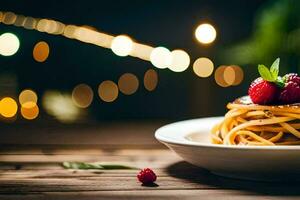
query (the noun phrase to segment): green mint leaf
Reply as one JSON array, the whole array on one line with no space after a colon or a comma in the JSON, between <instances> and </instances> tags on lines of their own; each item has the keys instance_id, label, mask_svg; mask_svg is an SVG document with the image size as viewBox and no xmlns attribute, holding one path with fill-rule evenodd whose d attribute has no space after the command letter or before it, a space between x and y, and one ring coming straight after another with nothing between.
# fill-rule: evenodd
<instances>
[{"instance_id":1,"label":"green mint leaf","mask_svg":"<svg viewBox=\"0 0 300 200\"><path fill-rule=\"evenodd\" d=\"M82 170L95 169L107 170L118 169L139 169L137 168L136 168L124 165L112 164L93 163L79 162L63 162L62 164L64 168L69 169L84 169Z\"/></svg>"},{"instance_id":2,"label":"green mint leaf","mask_svg":"<svg viewBox=\"0 0 300 200\"><path fill-rule=\"evenodd\" d=\"M62 164L64 168L69 169L102 169L104 168L100 165L97 165L89 163L81 162L63 162L63 164Z\"/></svg>"},{"instance_id":3,"label":"green mint leaf","mask_svg":"<svg viewBox=\"0 0 300 200\"><path fill-rule=\"evenodd\" d=\"M267 81L272 82L276 81L272 75L270 71L266 66L262 65L258 65L258 70L260 75L263 79Z\"/></svg>"},{"instance_id":4,"label":"green mint leaf","mask_svg":"<svg viewBox=\"0 0 300 200\"><path fill-rule=\"evenodd\" d=\"M270 71L274 79L276 80L278 76L279 72L279 68L280 58L277 58L273 63L271 67L270 66Z\"/></svg>"}]
</instances>

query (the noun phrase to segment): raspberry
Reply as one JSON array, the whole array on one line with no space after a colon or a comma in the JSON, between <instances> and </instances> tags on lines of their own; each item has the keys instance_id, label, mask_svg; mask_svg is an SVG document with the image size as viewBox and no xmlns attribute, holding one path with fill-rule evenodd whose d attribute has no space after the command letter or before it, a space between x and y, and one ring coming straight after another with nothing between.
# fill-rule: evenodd
<instances>
[{"instance_id":1,"label":"raspberry","mask_svg":"<svg viewBox=\"0 0 300 200\"><path fill-rule=\"evenodd\" d=\"M156 175L150 168L146 168L142 170L141 170L137 176L138 180L144 184L150 184L156 181L157 176Z\"/></svg>"},{"instance_id":2,"label":"raspberry","mask_svg":"<svg viewBox=\"0 0 300 200\"><path fill-rule=\"evenodd\" d=\"M300 102L300 84L299 84L296 82L290 81L286 83L285 86L280 93L279 98L280 103L287 104L295 103Z\"/></svg>"},{"instance_id":3,"label":"raspberry","mask_svg":"<svg viewBox=\"0 0 300 200\"><path fill-rule=\"evenodd\" d=\"M274 83L270 82L267 81L260 77L261 78L258 78L252 82L249 88L248 93L253 103L258 104L264 105L267 104L274 103L275 100L278 93L278 88Z\"/></svg>"}]
</instances>

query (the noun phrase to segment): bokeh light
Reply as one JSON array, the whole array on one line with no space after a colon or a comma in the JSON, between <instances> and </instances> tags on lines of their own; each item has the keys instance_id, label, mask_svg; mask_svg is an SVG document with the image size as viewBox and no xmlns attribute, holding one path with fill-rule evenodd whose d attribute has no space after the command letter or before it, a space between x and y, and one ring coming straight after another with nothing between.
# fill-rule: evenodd
<instances>
[{"instance_id":1,"label":"bokeh light","mask_svg":"<svg viewBox=\"0 0 300 200\"><path fill-rule=\"evenodd\" d=\"M224 79L224 72L227 66L221 65L223 66L219 66L216 70L214 76L216 82L219 86L224 87L228 87L229 85Z\"/></svg>"},{"instance_id":2,"label":"bokeh light","mask_svg":"<svg viewBox=\"0 0 300 200\"><path fill-rule=\"evenodd\" d=\"M45 19L41 19L40 21L39 19L37 26L36 27L38 31L42 32L46 32L47 28L48 30L50 25L49 20Z\"/></svg>"},{"instance_id":3,"label":"bokeh light","mask_svg":"<svg viewBox=\"0 0 300 200\"><path fill-rule=\"evenodd\" d=\"M5 24L9 25L14 24L14 23L16 20L17 16L12 12L5 12L3 16L2 22Z\"/></svg>"},{"instance_id":4,"label":"bokeh light","mask_svg":"<svg viewBox=\"0 0 300 200\"><path fill-rule=\"evenodd\" d=\"M66 25L60 22L56 21L55 22L55 28L53 32L53 34L57 34L56 35L64 33L64 30L66 26L64 26Z\"/></svg>"},{"instance_id":5,"label":"bokeh light","mask_svg":"<svg viewBox=\"0 0 300 200\"><path fill-rule=\"evenodd\" d=\"M3 14L4 16L3 12L0 11L0 22L2 22L3 18Z\"/></svg>"},{"instance_id":6,"label":"bokeh light","mask_svg":"<svg viewBox=\"0 0 300 200\"><path fill-rule=\"evenodd\" d=\"M75 30L74 34L74 38L75 38L81 41L89 43L93 43L97 37L98 36L94 34L95 32L96 31L89 29L91 28L81 27L77 27Z\"/></svg>"},{"instance_id":7,"label":"bokeh light","mask_svg":"<svg viewBox=\"0 0 300 200\"><path fill-rule=\"evenodd\" d=\"M42 102L46 112L50 115L54 116L55 118L64 123L70 123L75 121L79 119L81 113L79 108L73 104L72 98L71 95L58 92L59 91L46 91L43 96Z\"/></svg>"},{"instance_id":8,"label":"bokeh light","mask_svg":"<svg viewBox=\"0 0 300 200\"><path fill-rule=\"evenodd\" d=\"M63 35L66 37L70 38L74 38L75 36L74 37L75 32L78 27L74 25L67 25L64 30Z\"/></svg>"},{"instance_id":9,"label":"bokeh light","mask_svg":"<svg viewBox=\"0 0 300 200\"><path fill-rule=\"evenodd\" d=\"M235 73L235 79L233 84L231 84L235 86L238 85L242 82L244 78L244 74L243 70L240 66L234 65L229 66L232 67L234 69Z\"/></svg>"},{"instance_id":10,"label":"bokeh light","mask_svg":"<svg viewBox=\"0 0 300 200\"><path fill-rule=\"evenodd\" d=\"M21 105L21 113L22 117L28 120L32 120L36 118L39 114L39 109L37 105L38 104L36 104L32 102L27 102Z\"/></svg>"},{"instance_id":11,"label":"bokeh light","mask_svg":"<svg viewBox=\"0 0 300 200\"><path fill-rule=\"evenodd\" d=\"M121 36L116 36L112 41L111 48L114 53L119 56L127 56L131 53L133 46L133 42L130 37L123 35L119 35Z\"/></svg>"},{"instance_id":12,"label":"bokeh light","mask_svg":"<svg viewBox=\"0 0 300 200\"><path fill-rule=\"evenodd\" d=\"M200 77L208 77L212 74L214 69L214 65L212 61L208 58L202 57L203 58L199 58L194 62L193 66L193 70L196 75Z\"/></svg>"},{"instance_id":13,"label":"bokeh light","mask_svg":"<svg viewBox=\"0 0 300 200\"><path fill-rule=\"evenodd\" d=\"M132 50L130 54L131 56L139 58L143 60L150 61L150 57L152 52L154 48L148 45L138 43L134 42L133 45L133 46Z\"/></svg>"},{"instance_id":14,"label":"bokeh light","mask_svg":"<svg viewBox=\"0 0 300 200\"><path fill-rule=\"evenodd\" d=\"M119 89L123 94L130 95L136 92L139 86L139 81L137 77L133 74L129 73L125 73L120 77L118 81L118 85Z\"/></svg>"},{"instance_id":15,"label":"bokeh light","mask_svg":"<svg viewBox=\"0 0 300 200\"><path fill-rule=\"evenodd\" d=\"M150 70L147 70L144 76L144 87L149 91L153 91L157 87L158 81L158 75L156 71L152 69L148 69Z\"/></svg>"},{"instance_id":16,"label":"bokeh light","mask_svg":"<svg viewBox=\"0 0 300 200\"><path fill-rule=\"evenodd\" d=\"M19 96L19 101L20 105L24 106L23 105L30 102L36 104L38 99L37 95L34 91L29 89L26 89L22 91Z\"/></svg>"},{"instance_id":17,"label":"bokeh light","mask_svg":"<svg viewBox=\"0 0 300 200\"><path fill-rule=\"evenodd\" d=\"M14 25L20 27L20 26L24 26L24 25L26 18L25 16L21 15L17 15L17 17L14 23Z\"/></svg>"},{"instance_id":18,"label":"bokeh light","mask_svg":"<svg viewBox=\"0 0 300 200\"><path fill-rule=\"evenodd\" d=\"M185 51L181 50L173 50L171 53L171 66L170 64L169 69L175 72L181 72L186 70L189 66L190 62L190 58L188 54Z\"/></svg>"},{"instance_id":19,"label":"bokeh light","mask_svg":"<svg viewBox=\"0 0 300 200\"><path fill-rule=\"evenodd\" d=\"M5 33L0 36L0 54L4 56L10 56L14 54L18 51L20 44L19 40L17 36L11 33Z\"/></svg>"},{"instance_id":20,"label":"bokeh light","mask_svg":"<svg viewBox=\"0 0 300 200\"><path fill-rule=\"evenodd\" d=\"M34 18L30 17L26 17L23 23L24 28L31 30L36 28L37 24L37 20Z\"/></svg>"},{"instance_id":21,"label":"bokeh light","mask_svg":"<svg viewBox=\"0 0 300 200\"><path fill-rule=\"evenodd\" d=\"M166 48L164 47L157 47L153 49L150 56L150 60L153 65L158 68L162 69L170 67L172 60L171 52Z\"/></svg>"},{"instance_id":22,"label":"bokeh light","mask_svg":"<svg viewBox=\"0 0 300 200\"><path fill-rule=\"evenodd\" d=\"M234 86L238 85L242 82L244 77L244 73L241 67L236 65L232 65L228 66L219 66L215 72L215 80L217 84L223 87Z\"/></svg>"},{"instance_id":23,"label":"bokeh light","mask_svg":"<svg viewBox=\"0 0 300 200\"><path fill-rule=\"evenodd\" d=\"M18 108L16 101L10 97L4 97L0 102L0 113L3 117L8 118L14 117L16 115Z\"/></svg>"},{"instance_id":24,"label":"bokeh light","mask_svg":"<svg viewBox=\"0 0 300 200\"><path fill-rule=\"evenodd\" d=\"M33 53L33 58L38 62L42 62L46 61L47 57L48 59L50 48L49 50L49 46L45 41L41 41L39 42L34 46Z\"/></svg>"},{"instance_id":25,"label":"bokeh light","mask_svg":"<svg viewBox=\"0 0 300 200\"><path fill-rule=\"evenodd\" d=\"M86 108L92 103L94 95L92 89L86 84L79 84L73 89L72 93L72 97L73 103L77 106L81 108Z\"/></svg>"},{"instance_id":26,"label":"bokeh light","mask_svg":"<svg viewBox=\"0 0 300 200\"><path fill-rule=\"evenodd\" d=\"M111 48L116 55L123 56L130 56L139 58L147 61L151 61L154 66L161 69L168 68L176 72L183 72L189 65L190 59L188 54L181 50L176 50L171 52L167 49L163 47L159 47L155 48L151 46L133 41L129 36L123 35L115 36L105 33L99 31L95 28L87 25L80 26L72 25L68 25L58 21L50 19L42 19L21 15L17 15L12 12L0 12L0 22L4 22L6 24L10 24L32 30L32 29L50 34L58 35L62 35L65 37L106 48ZM19 49L19 40L13 41L6 39L0 45L0 54L5 55L12 55ZM44 62L47 58L47 49L40 54L34 52L34 58L39 62ZM13 46L13 48L7 48L7 46ZM37 52L41 51L36 50Z\"/></svg>"},{"instance_id":27,"label":"bokeh light","mask_svg":"<svg viewBox=\"0 0 300 200\"><path fill-rule=\"evenodd\" d=\"M214 27L210 24L205 23L198 26L195 31L195 36L197 40L201 43L206 44L212 43L216 38L217 33Z\"/></svg>"},{"instance_id":28,"label":"bokeh light","mask_svg":"<svg viewBox=\"0 0 300 200\"><path fill-rule=\"evenodd\" d=\"M230 86L234 84L235 80L235 71L231 66L226 66L228 67L225 67L223 76L224 78L224 82L225 80L226 84Z\"/></svg>"},{"instance_id":29,"label":"bokeh light","mask_svg":"<svg viewBox=\"0 0 300 200\"><path fill-rule=\"evenodd\" d=\"M119 90L118 91L118 86L113 81L107 80L105 81L104 81L99 85L98 90L99 97L104 101L107 102L112 102L117 99Z\"/></svg>"}]
</instances>

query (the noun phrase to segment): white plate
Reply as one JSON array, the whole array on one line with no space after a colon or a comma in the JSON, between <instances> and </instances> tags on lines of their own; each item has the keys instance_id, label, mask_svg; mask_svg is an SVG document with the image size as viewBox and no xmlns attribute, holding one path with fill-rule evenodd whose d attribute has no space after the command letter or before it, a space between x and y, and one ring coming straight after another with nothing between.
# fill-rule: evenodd
<instances>
[{"instance_id":1,"label":"white plate","mask_svg":"<svg viewBox=\"0 0 300 200\"><path fill-rule=\"evenodd\" d=\"M214 117L210 118L206 118L183 121L164 126L158 129L155 134L156 139L157 139L179 155L186 161L190 163L208 170L215 174L236 178L256 180L300 180L300 146L232 146L211 144L209 138L210 130L214 124L222 120L222 117Z\"/></svg>"}]
</instances>

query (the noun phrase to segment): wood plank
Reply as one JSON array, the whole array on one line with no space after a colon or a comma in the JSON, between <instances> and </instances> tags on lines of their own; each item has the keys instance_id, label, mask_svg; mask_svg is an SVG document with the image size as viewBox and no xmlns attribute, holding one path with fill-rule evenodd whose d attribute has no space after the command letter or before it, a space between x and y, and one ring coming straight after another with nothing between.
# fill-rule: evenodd
<instances>
[{"instance_id":1,"label":"wood plank","mask_svg":"<svg viewBox=\"0 0 300 200\"><path fill-rule=\"evenodd\" d=\"M158 176L158 187L150 188L145 188L140 186L136 179L137 170L90 170L92 171L76 170L75 174L73 170L17 170L0 170L0 193L12 193L19 192L23 193L44 192L51 192L55 191L59 192L78 191L103 191L108 190L113 191L124 190L132 190L149 189L153 190L182 189L224 189L247 190L259 192L268 191L287 192L296 193L299 189L300 183L287 184L278 182L251 182L224 178L210 174L209 172L200 169L184 163L180 168L172 169L173 165L168 168L155 170Z\"/></svg>"},{"instance_id":2,"label":"wood plank","mask_svg":"<svg viewBox=\"0 0 300 200\"><path fill-rule=\"evenodd\" d=\"M6 195L0 194L0 200L12 200L16 199L21 200L51 200L66 199L87 200L85 199L94 200L106 200L117 199L121 200L136 199L140 200L141 199L150 200L165 199L186 200L184 199L195 200L201 199L212 200L254 200L252 199L261 200L297 200L300 198L296 195L286 195L286 193L281 194L267 193L259 193L251 191L235 190L216 190L205 189L201 190L164 190L157 192L150 190L123 191L100 191L78 192L56 192L40 193L21 195L16 194Z\"/></svg>"},{"instance_id":3,"label":"wood plank","mask_svg":"<svg viewBox=\"0 0 300 200\"><path fill-rule=\"evenodd\" d=\"M205 170L198 168L187 163L169 150L161 149L122 149L117 148L101 149L93 149L91 154L87 147L84 152L77 154L76 145L66 151L51 145L53 152L37 152L27 155L25 149L22 155L18 155L11 149L8 155L4 153L0 155L1 164L0 171L0 199L10 198L12 199L16 198L43 199L71 198L82 199L90 198L99 199L129 199L133 198L138 199L162 199L171 197L175 199L191 199L201 197L207 199L232 199L232 195L240 198L236 199L249 199L253 198L262 199L275 199L279 196L285 194L291 199L300 197L300 183L295 183L291 184L271 182L251 182L224 178L217 176L211 174ZM61 162L67 160L78 160L113 162L142 168L148 166L154 169L158 176L157 187L144 187L137 181L136 176L139 170L67 170L62 168ZM29 153L35 148L29 147ZM25 196L20 196L16 194L25 194Z\"/></svg>"},{"instance_id":4,"label":"wood plank","mask_svg":"<svg viewBox=\"0 0 300 200\"><path fill-rule=\"evenodd\" d=\"M68 178L60 179L62 178L26 179L18 179L14 180L8 179L1 179L0 182L1 187L0 189L0 193L20 193L43 192L49 192L82 191L104 191L137 190L154 190L177 189L196 189L213 188L212 186L203 184L199 184L171 177L159 177L159 187L141 187L141 184L137 181L136 176L126 177L100 177L88 177L72 178Z\"/></svg>"}]
</instances>

